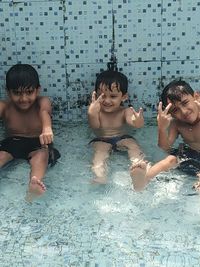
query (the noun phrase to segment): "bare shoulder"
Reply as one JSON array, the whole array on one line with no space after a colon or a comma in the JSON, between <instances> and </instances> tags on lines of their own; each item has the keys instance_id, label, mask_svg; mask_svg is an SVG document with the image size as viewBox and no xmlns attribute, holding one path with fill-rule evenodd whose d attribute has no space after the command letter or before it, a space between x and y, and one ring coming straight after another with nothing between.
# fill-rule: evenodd
<instances>
[{"instance_id":1,"label":"bare shoulder","mask_svg":"<svg viewBox=\"0 0 200 267\"><path fill-rule=\"evenodd\" d=\"M6 107L8 105L8 101L6 100L0 100L0 106L2 107Z\"/></svg>"},{"instance_id":2,"label":"bare shoulder","mask_svg":"<svg viewBox=\"0 0 200 267\"><path fill-rule=\"evenodd\" d=\"M125 107L127 108L123 107L123 113L126 118L129 117L131 117L133 114L133 110L129 107Z\"/></svg>"},{"instance_id":3,"label":"bare shoulder","mask_svg":"<svg viewBox=\"0 0 200 267\"><path fill-rule=\"evenodd\" d=\"M44 103L49 104L51 105L51 101L49 97L45 96L39 96L38 99L38 103L41 104L46 104Z\"/></svg>"},{"instance_id":4,"label":"bare shoulder","mask_svg":"<svg viewBox=\"0 0 200 267\"><path fill-rule=\"evenodd\" d=\"M45 96L39 96L38 99L38 103L40 107L43 106L51 106L51 101L49 97Z\"/></svg>"},{"instance_id":5,"label":"bare shoulder","mask_svg":"<svg viewBox=\"0 0 200 267\"><path fill-rule=\"evenodd\" d=\"M124 113L128 115L133 113L130 107L125 107L127 108L123 107Z\"/></svg>"},{"instance_id":6,"label":"bare shoulder","mask_svg":"<svg viewBox=\"0 0 200 267\"><path fill-rule=\"evenodd\" d=\"M44 110L51 111L51 101L49 97L45 96L39 96L38 98L38 102L40 110Z\"/></svg>"},{"instance_id":7,"label":"bare shoulder","mask_svg":"<svg viewBox=\"0 0 200 267\"><path fill-rule=\"evenodd\" d=\"M0 116L3 116L4 113L8 107L9 103L8 105L8 101L4 100L0 100Z\"/></svg>"}]
</instances>

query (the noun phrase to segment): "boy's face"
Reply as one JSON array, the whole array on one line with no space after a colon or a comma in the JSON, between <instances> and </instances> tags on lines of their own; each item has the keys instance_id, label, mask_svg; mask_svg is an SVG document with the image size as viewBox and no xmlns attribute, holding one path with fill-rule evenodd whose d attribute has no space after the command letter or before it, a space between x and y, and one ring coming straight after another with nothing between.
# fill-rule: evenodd
<instances>
[{"instance_id":1,"label":"boy's face","mask_svg":"<svg viewBox=\"0 0 200 267\"><path fill-rule=\"evenodd\" d=\"M18 90L9 90L8 93L10 99L17 108L22 111L26 111L31 108L31 107L34 103L39 94L39 89L41 88L33 88L32 87L23 89L19 88Z\"/></svg>"},{"instance_id":2,"label":"boy's face","mask_svg":"<svg viewBox=\"0 0 200 267\"><path fill-rule=\"evenodd\" d=\"M103 95L101 105L102 110L105 112L113 112L117 110L120 106L122 102L126 100L128 98L127 94L122 95L122 93L120 90L119 86L117 87L116 83L113 83L111 86L111 91L106 84L100 84L100 86L98 90L97 89L97 94L98 96Z\"/></svg>"},{"instance_id":3,"label":"boy's face","mask_svg":"<svg viewBox=\"0 0 200 267\"><path fill-rule=\"evenodd\" d=\"M181 100L182 101L177 101L173 103L172 102L172 106L169 111L173 118L186 123L192 124L199 120L200 119L199 114L199 109L197 103L195 103L196 98L195 94L194 96L190 95L182 95ZM170 100L168 100L168 103L170 103Z\"/></svg>"}]
</instances>

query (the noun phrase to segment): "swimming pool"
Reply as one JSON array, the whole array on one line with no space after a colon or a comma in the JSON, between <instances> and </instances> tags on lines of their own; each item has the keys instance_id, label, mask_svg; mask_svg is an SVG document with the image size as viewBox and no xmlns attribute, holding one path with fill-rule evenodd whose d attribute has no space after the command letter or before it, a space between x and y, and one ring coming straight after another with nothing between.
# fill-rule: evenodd
<instances>
[{"instance_id":1,"label":"swimming pool","mask_svg":"<svg viewBox=\"0 0 200 267\"><path fill-rule=\"evenodd\" d=\"M177 170L161 174L149 184L143 192L137 193L132 191L131 182L128 171L129 162L127 156L122 153L114 153L111 157L109 163L109 182L106 186L98 185L92 185L88 182L92 177L90 165L93 150L86 144L93 136L85 123L55 123L55 143L62 155L59 163L47 172L45 182L47 189L45 196L30 204L24 201L28 180L29 167L25 161L16 162L8 168L1 171L0 192L0 266L56 267L60 266L83 267L200 267L200 196L191 189L194 178L181 173ZM156 146L156 140L157 130L155 126L149 124L144 128L136 131L135 136L146 152L149 160L158 160L163 154Z\"/></svg>"}]
</instances>

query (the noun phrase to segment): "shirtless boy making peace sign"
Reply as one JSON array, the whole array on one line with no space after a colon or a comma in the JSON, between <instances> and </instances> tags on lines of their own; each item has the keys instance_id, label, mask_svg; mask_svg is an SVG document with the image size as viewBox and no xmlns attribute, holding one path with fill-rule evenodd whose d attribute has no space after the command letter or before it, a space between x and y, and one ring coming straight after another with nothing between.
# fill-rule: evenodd
<instances>
[{"instance_id":1,"label":"shirtless boy making peace sign","mask_svg":"<svg viewBox=\"0 0 200 267\"><path fill-rule=\"evenodd\" d=\"M158 145L163 149L172 155L165 159L170 159L170 168L176 166L178 163L178 168L187 173L191 175L195 175L198 177L198 181L194 185L195 190L200 190L200 112L199 93L193 91L189 84L184 81L178 81L174 80L165 87L162 93L161 98L161 102L159 103L157 120L158 122ZM179 149L173 149L172 146L179 135L182 137L184 143L179 145Z\"/></svg>"},{"instance_id":2,"label":"shirtless boy making peace sign","mask_svg":"<svg viewBox=\"0 0 200 267\"><path fill-rule=\"evenodd\" d=\"M103 71L98 77L96 81L95 90L92 95L92 100L88 110L88 118L90 126L93 130L96 136L91 142L94 149L94 153L92 167L95 176L92 182L103 184L107 183L107 174L106 161L111 151L114 150L127 149L129 157L131 161L130 174L131 175L134 189L138 191L142 190L149 181L149 180L162 171L168 170L169 168L174 166L174 156L170 156L166 159L156 164L151 167L145 159L145 156L134 138L126 133L126 128L129 124L130 127L139 128L143 127L144 123L143 112L141 107L137 113L132 107L125 108L122 104L128 97L127 88L128 90L128 81L126 76L118 71Z\"/></svg>"}]
</instances>

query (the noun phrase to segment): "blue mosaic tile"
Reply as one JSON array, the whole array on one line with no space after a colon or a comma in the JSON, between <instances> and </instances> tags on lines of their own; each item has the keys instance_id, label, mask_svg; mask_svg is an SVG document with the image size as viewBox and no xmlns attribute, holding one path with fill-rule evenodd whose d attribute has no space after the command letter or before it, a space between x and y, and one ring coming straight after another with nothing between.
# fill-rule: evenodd
<instances>
[{"instance_id":1,"label":"blue mosaic tile","mask_svg":"<svg viewBox=\"0 0 200 267\"><path fill-rule=\"evenodd\" d=\"M5 99L7 96L5 88L5 76L7 71L9 67L5 65L5 66L3 65L2 67L0 64L0 97L1 99Z\"/></svg>"},{"instance_id":2,"label":"blue mosaic tile","mask_svg":"<svg viewBox=\"0 0 200 267\"><path fill-rule=\"evenodd\" d=\"M115 20L115 42L116 54L119 62L134 61L142 61L149 60L153 61L160 60L161 52L161 1L151 1L147 0L139 1L140 0L132 1L113 1L113 8Z\"/></svg>"},{"instance_id":3,"label":"blue mosaic tile","mask_svg":"<svg viewBox=\"0 0 200 267\"><path fill-rule=\"evenodd\" d=\"M162 81L164 85L168 84L172 79L181 79L185 80L190 83L191 87L196 91L200 91L199 82L199 76L200 60L188 61L190 60L183 60L181 61L168 61L163 63L162 72Z\"/></svg>"},{"instance_id":4,"label":"blue mosaic tile","mask_svg":"<svg viewBox=\"0 0 200 267\"><path fill-rule=\"evenodd\" d=\"M64 57L64 47L63 24L63 5L59 2L53 2L49 3L45 2L31 2L27 3L18 3L14 8L15 19L16 37L16 43L17 57L18 61L24 62L28 62L30 64L52 64L56 65L65 64Z\"/></svg>"},{"instance_id":5,"label":"blue mosaic tile","mask_svg":"<svg viewBox=\"0 0 200 267\"><path fill-rule=\"evenodd\" d=\"M0 93L4 97L4 78L5 72L11 65L22 62L31 64L39 70L43 93L51 97L55 106L56 118L67 118L80 119L85 118L85 111L91 89L94 84L97 73L106 68L111 59L116 59L119 70L124 70L135 86L131 101L138 105L144 104L147 116L155 115L155 104L158 100L159 93L164 83L172 78L184 77L195 82L198 88L199 80L198 65L200 50L199 34L198 27L199 23L198 19L200 6L200 2L192 0L155 1L141 1L122 0L90 1L86 0L76 1L21 1L16 1L0 1L1 32L0 37L0 49L1 83ZM139 70L141 65L143 69Z\"/></svg>"},{"instance_id":6,"label":"blue mosaic tile","mask_svg":"<svg viewBox=\"0 0 200 267\"><path fill-rule=\"evenodd\" d=\"M129 99L128 104L131 104L137 111L141 106L144 111L144 116L149 117L156 114L157 111L158 97L160 85L161 79L160 81L161 71L161 62L150 62L147 64L144 62L139 62L135 63L125 63L118 69L127 75L129 82Z\"/></svg>"},{"instance_id":7,"label":"blue mosaic tile","mask_svg":"<svg viewBox=\"0 0 200 267\"><path fill-rule=\"evenodd\" d=\"M0 8L0 27L1 31L0 32L0 65L10 65L14 64L17 60L16 49L15 30L14 21L14 15L13 6L7 3L1 3Z\"/></svg>"},{"instance_id":8,"label":"blue mosaic tile","mask_svg":"<svg viewBox=\"0 0 200 267\"><path fill-rule=\"evenodd\" d=\"M112 41L112 1L107 0L105 1L89 1L66 1L65 28L66 50L66 62L70 64L73 63L98 63L107 62L110 57L110 52Z\"/></svg>"},{"instance_id":9,"label":"blue mosaic tile","mask_svg":"<svg viewBox=\"0 0 200 267\"><path fill-rule=\"evenodd\" d=\"M200 35L199 28L199 24L200 2L195 0L181 1L163 1L162 29L162 60L187 60L198 59L198 55L200 54L200 41L199 39Z\"/></svg>"}]
</instances>

